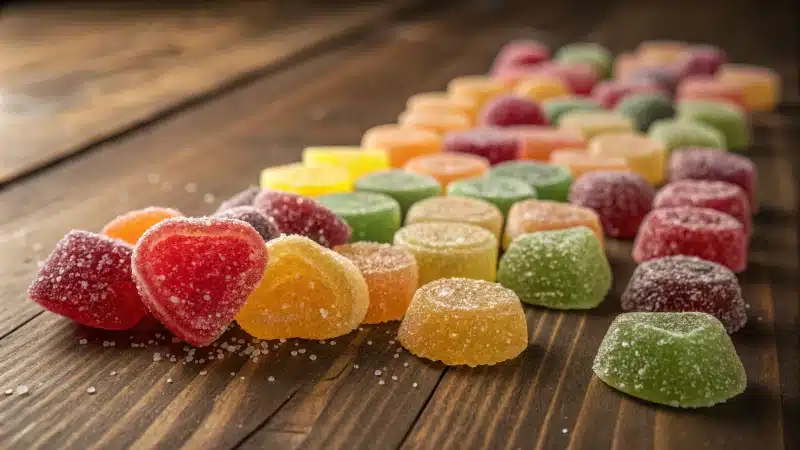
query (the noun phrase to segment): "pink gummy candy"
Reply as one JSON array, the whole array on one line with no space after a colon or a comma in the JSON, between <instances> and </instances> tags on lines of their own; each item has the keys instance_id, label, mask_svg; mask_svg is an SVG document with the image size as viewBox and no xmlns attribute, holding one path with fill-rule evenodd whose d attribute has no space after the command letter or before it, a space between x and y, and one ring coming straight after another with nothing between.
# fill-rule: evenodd
<instances>
[{"instance_id":1,"label":"pink gummy candy","mask_svg":"<svg viewBox=\"0 0 800 450\"><path fill-rule=\"evenodd\" d=\"M556 62L549 61L536 66L535 68L538 74L547 74L559 77L566 83L574 94L586 96L590 95L595 85L598 81L598 73L589 66L564 64Z\"/></svg>"},{"instance_id":2,"label":"pink gummy candy","mask_svg":"<svg viewBox=\"0 0 800 450\"><path fill-rule=\"evenodd\" d=\"M693 207L671 207L656 209L650 212L642 222L634 243L633 258L638 263L657 258L674 255L694 256L724 265L735 272L742 272L747 266L747 238L742 224L732 216L712 209Z\"/></svg>"},{"instance_id":3,"label":"pink gummy candy","mask_svg":"<svg viewBox=\"0 0 800 450\"><path fill-rule=\"evenodd\" d=\"M147 312L137 291L131 272L132 247L125 242L85 231L73 230L61 239L40 269L28 292L29 298L48 310L90 327L112 330L122 330L134 327Z\"/></svg>"},{"instance_id":4,"label":"pink gummy candy","mask_svg":"<svg viewBox=\"0 0 800 450\"><path fill-rule=\"evenodd\" d=\"M587 173L580 177L571 185L569 195L569 202L594 210L597 214L602 224L605 234L611 237L626 239L635 237L640 224L651 209L654 195L653 189L645 179L638 175L630 172L614 171L597 171Z\"/></svg>"},{"instance_id":5,"label":"pink gummy candy","mask_svg":"<svg viewBox=\"0 0 800 450\"><path fill-rule=\"evenodd\" d=\"M469 130L449 132L443 137L443 151L466 153L477 155L486 158L492 166L507 161L518 159L522 143L517 135L502 129L479 128Z\"/></svg>"},{"instance_id":6,"label":"pink gummy candy","mask_svg":"<svg viewBox=\"0 0 800 450\"><path fill-rule=\"evenodd\" d=\"M204 346L213 342L226 329L264 275L268 257L264 240L253 227L242 221L222 218L177 218L163 221L147 231L136 245L132 259L134 277L145 304L150 312L175 335L191 345Z\"/></svg>"},{"instance_id":7,"label":"pink gummy candy","mask_svg":"<svg viewBox=\"0 0 800 450\"><path fill-rule=\"evenodd\" d=\"M508 43L501 48L494 61L492 68L492 74L508 67L533 66L549 59L550 55L549 49L543 44L539 42L530 40L516 40Z\"/></svg>"},{"instance_id":8,"label":"pink gummy candy","mask_svg":"<svg viewBox=\"0 0 800 450\"><path fill-rule=\"evenodd\" d=\"M478 121L480 125L503 127L522 125L547 125L548 119L540 105L533 101L524 97L513 95L503 95L491 100L482 110Z\"/></svg>"},{"instance_id":9,"label":"pink gummy candy","mask_svg":"<svg viewBox=\"0 0 800 450\"><path fill-rule=\"evenodd\" d=\"M612 109L627 96L633 94L656 93L668 94L664 88L652 81L639 79L641 80L606 80L597 84L592 91L592 97L606 109Z\"/></svg>"},{"instance_id":10,"label":"pink gummy candy","mask_svg":"<svg viewBox=\"0 0 800 450\"><path fill-rule=\"evenodd\" d=\"M754 164L747 158L720 149L704 148L684 148L674 150L671 154L668 166L669 181L688 179L722 181L737 185L744 190L750 202L750 211L755 211L757 206L755 193L757 178L757 174Z\"/></svg>"},{"instance_id":11,"label":"pink gummy candy","mask_svg":"<svg viewBox=\"0 0 800 450\"><path fill-rule=\"evenodd\" d=\"M265 190L254 199L254 206L260 211L273 219L280 233L305 236L323 246L329 248L347 243L350 239L351 233L351 227L331 211L313 199L295 194L277 191Z\"/></svg>"},{"instance_id":12,"label":"pink gummy candy","mask_svg":"<svg viewBox=\"0 0 800 450\"><path fill-rule=\"evenodd\" d=\"M680 72L682 77L701 76L714 76L722 65L727 62L727 57L724 51L716 47L707 45L695 46L690 49L685 57L679 62Z\"/></svg>"},{"instance_id":13,"label":"pink gummy candy","mask_svg":"<svg viewBox=\"0 0 800 450\"><path fill-rule=\"evenodd\" d=\"M655 312L704 312L712 315L721 321L728 333L732 333L744 326L747 320L746 309L739 283L734 273L722 265L698 258L680 255L654 259L644 262L636 268L621 298L622 309L628 311Z\"/></svg>"},{"instance_id":14,"label":"pink gummy candy","mask_svg":"<svg viewBox=\"0 0 800 450\"><path fill-rule=\"evenodd\" d=\"M658 192L653 203L654 208L681 206L693 206L713 209L731 215L742 223L746 234L750 235L751 225L751 214L748 200L744 191L738 186L730 183L719 181L693 180L680 180L669 183Z\"/></svg>"}]
</instances>

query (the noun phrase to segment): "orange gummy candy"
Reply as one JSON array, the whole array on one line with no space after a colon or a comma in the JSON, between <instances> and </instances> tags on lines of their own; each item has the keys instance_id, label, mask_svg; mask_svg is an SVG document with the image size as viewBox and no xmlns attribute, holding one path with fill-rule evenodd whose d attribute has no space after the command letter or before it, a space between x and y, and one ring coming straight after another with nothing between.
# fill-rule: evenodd
<instances>
[{"instance_id":1,"label":"orange gummy candy","mask_svg":"<svg viewBox=\"0 0 800 450\"><path fill-rule=\"evenodd\" d=\"M182 216L183 214L175 209L160 207L150 207L131 211L117 217L105 225L102 230L101 234L127 242L133 245L137 243L140 237L149 229L163 220Z\"/></svg>"},{"instance_id":2,"label":"orange gummy candy","mask_svg":"<svg viewBox=\"0 0 800 450\"><path fill-rule=\"evenodd\" d=\"M375 126L366 131L362 137L361 145L365 148L382 149L388 153L390 166L394 168L402 168L406 162L416 157L433 153L441 152L441 138L437 133L427 130L404 127L394 124Z\"/></svg>"},{"instance_id":3,"label":"orange gummy candy","mask_svg":"<svg viewBox=\"0 0 800 450\"><path fill-rule=\"evenodd\" d=\"M567 168L575 179L587 173L595 171L629 171L630 169L625 159L621 157L616 157L593 154L583 150L577 150L565 149L563 150L557 150L552 153L550 159L550 164Z\"/></svg>"},{"instance_id":4,"label":"orange gummy candy","mask_svg":"<svg viewBox=\"0 0 800 450\"><path fill-rule=\"evenodd\" d=\"M484 175L489 170L489 163L487 159L479 156L463 153L442 152L428 155L420 156L410 160L405 164L404 168L409 171L433 177L445 188L452 181Z\"/></svg>"},{"instance_id":5,"label":"orange gummy candy","mask_svg":"<svg viewBox=\"0 0 800 450\"><path fill-rule=\"evenodd\" d=\"M587 141L580 132L572 130L559 129L546 126L512 126L503 129L510 132L519 138L521 142L520 159L546 162L550 159L550 154L555 150L565 148L570 148L581 149L586 147Z\"/></svg>"},{"instance_id":6,"label":"orange gummy candy","mask_svg":"<svg viewBox=\"0 0 800 450\"><path fill-rule=\"evenodd\" d=\"M477 113L477 105L473 99L466 97L451 97L447 92L425 92L411 96L406 103L406 109L410 111L452 112L462 112L468 115L474 124Z\"/></svg>"},{"instance_id":7,"label":"orange gummy candy","mask_svg":"<svg viewBox=\"0 0 800 450\"><path fill-rule=\"evenodd\" d=\"M515 238L523 234L543 231L556 230L581 226L586 226L596 235L602 245L604 235L602 226L596 213L591 209L572 204L543 200L526 200L514 204L509 211L503 241L503 246L506 250Z\"/></svg>"},{"instance_id":8,"label":"orange gummy candy","mask_svg":"<svg viewBox=\"0 0 800 450\"><path fill-rule=\"evenodd\" d=\"M465 130L472 127L472 119L465 113L461 111L448 111L424 109L416 109L403 111L398 118L398 124L405 127L425 129L440 134L444 134L448 132Z\"/></svg>"}]
</instances>

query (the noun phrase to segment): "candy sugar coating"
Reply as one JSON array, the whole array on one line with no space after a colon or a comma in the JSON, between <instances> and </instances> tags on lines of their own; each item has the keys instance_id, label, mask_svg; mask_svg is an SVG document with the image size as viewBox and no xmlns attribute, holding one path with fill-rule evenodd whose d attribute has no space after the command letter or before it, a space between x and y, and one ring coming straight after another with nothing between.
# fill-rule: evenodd
<instances>
[{"instance_id":1,"label":"candy sugar coating","mask_svg":"<svg viewBox=\"0 0 800 450\"><path fill-rule=\"evenodd\" d=\"M624 133L626 134L609 134L596 137L590 141L588 151L590 155L605 157L623 158L630 171L637 173L653 185L661 184L665 177L665 165L666 153L662 145L646 136Z\"/></svg>"},{"instance_id":2,"label":"candy sugar coating","mask_svg":"<svg viewBox=\"0 0 800 450\"><path fill-rule=\"evenodd\" d=\"M401 208L401 212L403 216L414 203L424 199L441 195L442 189L440 184L434 177L398 169L376 172L360 177L354 184L356 191L380 193L391 197L397 201Z\"/></svg>"},{"instance_id":3,"label":"candy sugar coating","mask_svg":"<svg viewBox=\"0 0 800 450\"><path fill-rule=\"evenodd\" d=\"M536 198L536 193L533 187L523 181L513 178L498 176L480 177L456 181L448 185L447 194L451 196L459 196L477 198L488 202L500 209L505 217L509 210L513 204L519 201Z\"/></svg>"},{"instance_id":4,"label":"candy sugar coating","mask_svg":"<svg viewBox=\"0 0 800 450\"><path fill-rule=\"evenodd\" d=\"M478 124L488 126L504 127L522 125L547 125L547 118L539 104L528 98L517 95L502 95L489 100L481 110L478 119Z\"/></svg>"},{"instance_id":5,"label":"candy sugar coating","mask_svg":"<svg viewBox=\"0 0 800 450\"><path fill-rule=\"evenodd\" d=\"M694 121L686 120L664 119L653 123L649 129L648 135L651 138L662 143L667 153L679 147L708 147L725 149L726 145L724 136L714 128L704 124Z\"/></svg>"},{"instance_id":6,"label":"candy sugar coating","mask_svg":"<svg viewBox=\"0 0 800 450\"><path fill-rule=\"evenodd\" d=\"M392 168L401 168L409 160L422 155L441 152L441 138L437 133L427 130L404 127L397 125L381 125L369 129L363 134L361 142L362 147L381 149L388 153L389 163Z\"/></svg>"},{"instance_id":7,"label":"candy sugar coating","mask_svg":"<svg viewBox=\"0 0 800 450\"><path fill-rule=\"evenodd\" d=\"M513 161L500 164L491 168L488 173L489 177L499 176L518 179L527 183L533 187L536 192L538 198L546 200L567 201L568 191L573 179L569 172L566 168L541 163L525 161Z\"/></svg>"},{"instance_id":8,"label":"candy sugar coating","mask_svg":"<svg viewBox=\"0 0 800 450\"><path fill-rule=\"evenodd\" d=\"M688 179L671 182L659 190L653 201L653 208L657 208L681 206L693 206L713 209L730 215L737 219L744 227L745 234L749 235L751 228L751 215L749 201L743 189L736 185L721 181L693 180Z\"/></svg>"},{"instance_id":9,"label":"candy sugar coating","mask_svg":"<svg viewBox=\"0 0 800 450\"><path fill-rule=\"evenodd\" d=\"M362 241L367 241L383 243L391 243L395 232L400 228L402 217L400 207L397 201L387 195L371 192L355 192L351 193L334 194L318 197L317 201L329 209L347 223L352 229L351 242Z\"/></svg>"},{"instance_id":10,"label":"candy sugar coating","mask_svg":"<svg viewBox=\"0 0 800 450\"><path fill-rule=\"evenodd\" d=\"M269 217L273 219L280 233L301 235L309 238L321 245L328 248L349 242L351 235L351 229L349 225L337 216L332 211L313 199L289 193L274 191L262 191L254 201L254 207Z\"/></svg>"},{"instance_id":11,"label":"candy sugar coating","mask_svg":"<svg viewBox=\"0 0 800 450\"><path fill-rule=\"evenodd\" d=\"M500 81L483 75L470 75L456 78L450 81L447 86L447 91L450 96L454 98L466 98L472 100L476 105L478 111L480 111L488 101L497 96L507 92L508 88Z\"/></svg>"},{"instance_id":12,"label":"candy sugar coating","mask_svg":"<svg viewBox=\"0 0 800 450\"><path fill-rule=\"evenodd\" d=\"M470 154L464 153L443 152L417 157L408 161L404 167L405 170L419 174L431 176L437 180L444 189L451 181L479 176L485 174L489 167L489 163L487 159L482 157Z\"/></svg>"},{"instance_id":13,"label":"candy sugar coating","mask_svg":"<svg viewBox=\"0 0 800 450\"><path fill-rule=\"evenodd\" d=\"M486 128L477 128L469 130L452 132L446 134L443 139L443 150L449 152L473 154L487 159L490 165L494 165L507 161L517 159L521 151L521 139L513 133L507 132L502 129Z\"/></svg>"},{"instance_id":14,"label":"candy sugar coating","mask_svg":"<svg viewBox=\"0 0 800 450\"><path fill-rule=\"evenodd\" d=\"M135 245L139 239L149 228L162 221L171 218L182 216L182 213L174 209L161 207L148 207L143 209L131 211L117 217L105 225L100 233L114 239L118 239L133 245Z\"/></svg>"},{"instance_id":15,"label":"candy sugar coating","mask_svg":"<svg viewBox=\"0 0 800 450\"><path fill-rule=\"evenodd\" d=\"M722 181L737 185L744 190L750 202L750 211L755 211L757 207L756 194L757 174L755 166L750 160L742 156L711 148L685 148L674 151L671 155L668 166L669 181L689 179L716 181Z\"/></svg>"},{"instance_id":16,"label":"candy sugar coating","mask_svg":"<svg viewBox=\"0 0 800 450\"><path fill-rule=\"evenodd\" d=\"M739 108L729 104L711 101L686 100L678 103L678 118L702 123L712 127L723 135L728 149L733 150L744 150L750 145L750 127L745 112Z\"/></svg>"},{"instance_id":17,"label":"candy sugar coating","mask_svg":"<svg viewBox=\"0 0 800 450\"><path fill-rule=\"evenodd\" d=\"M563 96L546 100L541 104L550 124L558 125L562 117L567 114L574 111L598 111L603 109L603 105L593 99L585 97L569 96Z\"/></svg>"},{"instance_id":18,"label":"candy sugar coating","mask_svg":"<svg viewBox=\"0 0 800 450\"><path fill-rule=\"evenodd\" d=\"M46 309L86 326L111 330L122 330L134 327L147 312L138 293L131 272L132 247L126 242L86 231L72 230L62 238L41 266L37 275L28 290L28 297Z\"/></svg>"},{"instance_id":19,"label":"candy sugar coating","mask_svg":"<svg viewBox=\"0 0 800 450\"><path fill-rule=\"evenodd\" d=\"M550 163L553 165L566 168L571 173L572 177L576 179L588 173L598 171L606 171L610 170L623 171L630 170L624 158L591 154L583 150L575 150L565 149L554 151L550 157Z\"/></svg>"},{"instance_id":20,"label":"candy sugar coating","mask_svg":"<svg viewBox=\"0 0 800 450\"><path fill-rule=\"evenodd\" d=\"M660 257L676 255L694 256L724 265L735 272L741 272L746 268L748 239L742 224L732 216L709 208L680 206L654 209L644 219L634 242L633 257L637 263Z\"/></svg>"},{"instance_id":21,"label":"candy sugar coating","mask_svg":"<svg viewBox=\"0 0 800 450\"><path fill-rule=\"evenodd\" d=\"M369 294L369 307L363 321L365 323L379 323L402 319L418 287L418 268L413 254L406 250L386 244L382 244L367 242L360 242L338 246L334 250L355 264L360 271L366 282Z\"/></svg>"},{"instance_id":22,"label":"candy sugar coating","mask_svg":"<svg viewBox=\"0 0 800 450\"><path fill-rule=\"evenodd\" d=\"M738 86L742 90L743 104L746 110L755 111L771 111L781 98L781 83L779 74L772 69L750 65L736 64L725 64L720 69L716 76L718 80Z\"/></svg>"},{"instance_id":23,"label":"candy sugar coating","mask_svg":"<svg viewBox=\"0 0 800 450\"><path fill-rule=\"evenodd\" d=\"M616 112L630 118L633 122L636 129L641 132L647 132L653 123L659 120L672 118L675 114L675 109L671 101L667 96L660 94L651 94L642 93L640 94L631 94L618 103L615 109Z\"/></svg>"},{"instance_id":24,"label":"candy sugar coating","mask_svg":"<svg viewBox=\"0 0 800 450\"><path fill-rule=\"evenodd\" d=\"M556 309L590 309L600 304L611 287L611 269L599 240L589 228L582 226L560 230L547 231L525 234L515 239L501 258L498 269L498 282L517 293L521 301L530 304Z\"/></svg>"},{"instance_id":25,"label":"candy sugar coating","mask_svg":"<svg viewBox=\"0 0 800 450\"><path fill-rule=\"evenodd\" d=\"M589 173L577 179L571 186L569 199L570 203L580 205L593 210L597 213L605 233L610 237L626 239L634 237L638 230L639 225L645 216L652 208L654 193L652 188L645 179L636 174L628 172L606 171L599 171Z\"/></svg>"},{"instance_id":26,"label":"candy sugar coating","mask_svg":"<svg viewBox=\"0 0 800 450\"><path fill-rule=\"evenodd\" d=\"M580 132L569 130L564 130L550 127L540 126L517 126L503 128L504 131L512 133L520 140L521 144L519 159L547 162L553 150L564 148L585 148L586 142Z\"/></svg>"},{"instance_id":27,"label":"candy sugar coating","mask_svg":"<svg viewBox=\"0 0 800 450\"><path fill-rule=\"evenodd\" d=\"M516 203L512 206L507 217L503 242L503 248L508 248L513 240L524 234L564 229L582 226L586 227L593 231L602 245L604 233L598 216L593 210L577 205L541 200L527 200Z\"/></svg>"},{"instance_id":28,"label":"candy sugar coating","mask_svg":"<svg viewBox=\"0 0 800 450\"><path fill-rule=\"evenodd\" d=\"M563 129L574 130L580 132L584 138L589 139L602 134L626 132L632 132L634 128L633 121L624 115L609 111L573 111L562 116L559 122L559 127Z\"/></svg>"},{"instance_id":29,"label":"candy sugar coating","mask_svg":"<svg viewBox=\"0 0 800 450\"><path fill-rule=\"evenodd\" d=\"M458 98L449 96L447 92L426 92L413 95L407 100L406 109L410 111L452 112L461 112L466 114L474 123L477 113L477 105L473 99L466 97L462 97Z\"/></svg>"},{"instance_id":30,"label":"candy sugar coating","mask_svg":"<svg viewBox=\"0 0 800 450\"><path fill-rule=\"evenodd\" d=\"M611 75L612 61L612 55L608 49L596 43L586 42L579 42L566 45L560 48L554 56L554 60L567 64L583 64L591 66L597 73L600 78L606 78Z\"/></svg>"},{"instance_id":31,"label":"candy sugar coating","mask_svg":"<svg viewBox=\"0 0 800 450\"><path fill-rule=\"evenodd\" d=\"M380 149L373 149L357 147L335 146L331 147L309 147L305 148L302 154L303 164L309 167L341 167L345 169L349 172L351 180L354 180L365 174L376 171L388 169L389 167L388 153Z\"/></svg>"},{"instance_id":32,"label":"candy sugar coating","mask_svg":"<svg viewBox=\"0 0 800 450\"><path fill-rule=\"evenodd\" d=\"M153 316L178 337L192 345L203 346L210 344L222 334L263 277L268 258L267 248L262 237L249 225L239 220L215 218L180 218L166 220L147 231L135 247L132 259L132 271L144 304Z\"/></svg>"},{"instance_id":33,"label":"candy sugar coating","mask_svg":"<svg viewBox=\"0 0 800 450\"><path fill-rule=\"evenodd\" d=\"M491 70L493 74L506 67L527 66L534 66L549 59L550 55L549 47L537 41L529 40L516 40L508 43L503 46L496 56Z\"/></svg>"},{"instance_id":34,"label":"candy sugar coating","mask_svg":"<svg viewBox=\"0 0 800 450\"><path fill-rule=\"evenodd\" d=\"M271 258L263 278L236 316L237 323L249 334L260 339L283 339L287 338L328 339L347 334L361 323L369 307L369 297L367 284L355 264L337 252L327 249L306 238L299 236L284 236L266 243Z\"/></svg>"},{"instance_id":35,"label":"candy sugar coating","mask_svg":"<svg viewBox=\"0 0 800 450\"><path fill-rule=\"evenodd\" d=\"M653 312L702 312L710 314L720 320L728 333L732 333L744 326L747 320L746 307L738 280L733 272L721 265L698 258L678 255L655 259L644 262L636 268L621 298L622 309L628 311Z\"/></svg>"},{"instance_id":36,"label":"candy sugar coating","mask_svg":"<svg viewBox=\"0 0 800 450\"><path fill-rule=\"evenodd\" d=\"M250 206L238 206L216 213L214 217L240 220L247 223L253 227L262 237L266 241L279 237L281 234L273 218L266 215L254 207Z\"/></svg>"},{"instance_id":37,"label":"candy sugar coating","mask_svg":"<svg viewBox=\"0 0 800 450\"><path fill-rule=\"evenodd\" d=\"M398 118L398 124L407 128L416 128L430 131L440 135L452 131L465 130L472 127L473 121L467 114L460 111L444 111L422 110L417 109L415 110L408 110L401 113Z\"/></svg>"},{"instance_id":38,"label":"candy sugar coating","mask_svg":"<svg viewBox=\"0 0 800 450\"><path fill-rule=\"evenodd\" d=\"M290 164L281 166L267 168L261 171L260 184L263 189L280 191L312 197L332 193L347 192L351 190L351 181L349 172L341 167L307 167L300 164Z\"/></svg>"},{"instance_id":39,"label":"candy sugar coating","mask_svg":"<svg viewBox=\"0 0 800 450\"><path fill-rule=\"evenodd\" d=\"M477 198L454 196L428 198L415 204L410 208L406 217L406 224L410 224L426 222L451 222L464 223L479 226L491 232L499 239L502 230L503 220L503 213L491 203Z\"/></svg>"},{"instance_id":40,"label":"candy sugar coating","mask_svg":"<svg viewBox=\"0 0 800 450\"><path fill-rule=\"evenodd\" d=\"M679 103L685 100L701 100L722 102L734 105L739 107L743 106L743 94L741 88L734 84L724 82L714 78L706 77L690 77L679 84L676 94L676 99Z\"/></svg>"},{"instance_id":41,"label":"candy sugar coating","mask_svg":"<svg viewBox=\"0 0 800 450\"><path fill-rule=\"evenodd\" d=\"M657 84L643 80L608 80L598 83L592 91L592 98L606 109L614 109L618 103L630 95L635 94L658 94L667 95L663 88Z\"/></svg>"},{"instance_id":42,"label":"candy sugar coating","mask_svg":"<svg viewBox=\"0 0 800 450\"><path fill-rule=\"evenodd\" d=\"M629 395L651 402L682 408L708 407L728 400L744 391L746 384L745 370L728 335L719 320L708 314L700 312L632 312L617 316L602 341L593 364L593 372L608 385Z\"/></svg>"},{"instance_id":43,"label":"candy sugar coating","mask_svg":"<svg viewBox=\"0 0 800 450\"><path fill-rule=\"evenodd\" d=\"M216 212L221 212L233 208L241 206L252 206L254 199L262 190L259 186L249 186L249 187L235 194L220 204Z\"/></svg>"},{"instance_id":44,"label":"candy sugar coating","mask_svg":"<svg viewBox=\"0 0 800 450\"><path fill-rule=\"evenodd\" d=\"M395 235L394 244L409 251L414 254L419 270L419 282L421 286L427 283L441 278L458 277L495 281L498 250L498 241L494 234L481 227L464 223L448 222L425 222L408 225L400 229Z\"/></svg>"},{"instance_id":45,"label":"candy sugar coating","mask_svg":"<svg viewBox=\"0 0 800 450\"><path fill-rule=\"evenodd\" d=\"M514 89L515 94L529 99L537 103L543 102L549 99L565 96L570 94L569 86L561 78L551 75L532 75L529 77L524 78L517 83Z\"/></svg>"},{"instance_id":46,"label":"candy sugar coating","mask_svg":"<svg viewBox=\"0 0 800 450\"><path fill-rule=\"evenodd\" d=\"M513 291L491 282L461 278L445 278L424 285L415 294L407 313L398 330L398 340L408 351L417 356L440 361L448 365L467 365L473 367L480 365L491 365L516 357L528 346L528 336L525 315L518 297Z\"/></svg>"},{"instance_id":47,"label":"candy sugar coating","mask_svg":"<svg viewBox=\"0 0 800 450\"><path fill-rule=\"evenodd\" d=\"M679 64L681 75L685 78L693 76L714 76L722 65L727 61L727 57L724 51L716 47L708 45L700 45L691 47L680 60Z\"/></svg>"}]
</instances>

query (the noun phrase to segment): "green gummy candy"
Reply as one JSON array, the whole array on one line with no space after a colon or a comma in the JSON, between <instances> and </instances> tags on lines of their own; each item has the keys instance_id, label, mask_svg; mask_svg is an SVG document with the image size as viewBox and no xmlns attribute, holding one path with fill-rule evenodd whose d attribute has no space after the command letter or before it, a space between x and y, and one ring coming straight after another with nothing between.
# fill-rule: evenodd
<instances>
[{"instance_id":1,"label":"green gummy candy","mask_svg":"<svg viewBox=\"0 0 800 450\"><path fill-rule=\"evenodd\" d=\"M593 364L593 370L598 377L611 387L638 398L652 402L677 407L691 408L710 406L723 402L743 392L746 385L746 376L744 368L729 337L720 321L707 313L693 312L634 312L619 315L611 325L600 346Z\"/></svg>"},{"instance_id":2,"label":"green gummy candy","mask_svg":"<svg viewBox=\"0 0 800 450\"><path fill-rule=\"evenodd\" d=\"M442 191L440 183L432 177L425 175L409 172L399 169L374 172L363 176L357 179L354 184L355 190L380 193L393 198L399 203L403 216L414 203L424 199L440 195Z\"/></svg>"},{"instance_id":3,"label":"green gummy candy","mask_svg":"<svg viewBox=\"0 0 800 450\"><path fill-rule=\"evenodd\" d=\"M515 292L523 302L555 309L590 309L600 304L611 287L612 277L610 266L600 243L595 234L587 227L582 226L560 230L536 232L522 235L514 240L500 260L497 277L498 282Z\"/></svg>"},{"instance_id":4,"label":"green gummy candy","mask_svg":"<svg viewBox=\"0 0 800 450\"><path fill-rule=\"evenodd\" d=\"M554 60L568 64L586 64L592 66L600 78L607 78L611 75L613 57L610 51L603 46L596 43L581 42L566 45L560 48L555 55Z\"/></svg>"},{"instance_id":5,"label":"green gummy candy","mask_svg":"<svg viewBox=\"0 0 800 450\"><path fill-rule=\"evenodd\" d=\"M632 94L627 96L617 104L615 110L619 113L631 118L639 131L646 132L655 121L672 118L675 114L675 109L670 99L663 95L659 94L653 94L643 93L641 94Z\"/></svg>"},{"instance_id":6,"label":"green gummy candy","mask_svg":"<svg viewBox=\"0 0 800 450\"><path fill-rule=\"evenodd\" d=\"M561 117L573 111L593 111L602 110L603 106L596 101L588 98L569 96L559 97L546 100L542 103L542 108L550 123L557 126Z\"/></svg>"},{"instance_id":7,"label":"green gummy candy","mask_svg":"<svg viewBox=\"0 0 800 450\"><path fill-rule=\"evenodd\" d=\"M459 180L450 183L447 188L448 195L469 197L481 199L497 206L502 212L506 217L510 208L515 203L523 200L536 198L536 192L534 188L526 182L513 178L498 176L492 177L483 177Z\"/></svg>"},{"instance_id":8,"label":"green gummy candy","mask_svg":"<svg viewBox=\"0 0 800 450\"><path fill-rule=\"evenodd\" d=\"M745 150L750 144L750 132L748 123L744 113L736 107L721 102L694 100L683 100L678 105L678 118L702 123L712 127L724 135L727 148L735 150Z\"/></svg>"},{"instance_id":9,"label":"green gummy candy","mask_svg":"<svg viewBox=\"0 0 800 450\"><path fill-rule=\"evenodd\" d=\"M648 134L651 138L662 143L667 151L683 147L707 147L725 149L726 145L724 136L714 128L696 121L689 120L663 119L655 122L651 125Z\"/></svg>"},{"instance_id":10,"label":"green gummy candy","mask_svg":"<svg viewBox=\"0 0 800 450\"><path fill-rule=\"evenodd\" d=\"M323 195L315 199L331 210L352 228L351 242L366 241L384 243L389 243L393 241L395 232L401 227L401 213L399 203L387 195L368 192L352 192Z\"/></svg>"},{"instance_id":11,"label":"green gummy candy","mask_svg":"<svg viewBox=\"0 0 800 450\"><path fill-rule=\"evenodd\" d=\"M524 161L510 161L493 166L488 173L489 178L499 176L513 178L526 182L533 187L538 199L566 202L573 179L568 169L561 167L543 163Z\"/></svg>"}]
</instances>

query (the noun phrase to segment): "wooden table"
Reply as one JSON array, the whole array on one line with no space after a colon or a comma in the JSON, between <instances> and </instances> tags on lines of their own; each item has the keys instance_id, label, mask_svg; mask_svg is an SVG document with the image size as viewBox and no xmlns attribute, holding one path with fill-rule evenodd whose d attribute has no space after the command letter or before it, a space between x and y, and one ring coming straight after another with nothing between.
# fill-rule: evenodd
<instances>
[{"instance_id":1,"label":"wooden table","mask_svg":"<svg viewBox=\"0 0 800 450\"><path fill-rule=\"evenodd\" d=\"M734 1L712 6L708 2L672 1L450 2L394 1L339 3L319 1L230 2L216 6L137 6L129 4L10 4L0 15L0 391L27 385L27 395L0 395L0 449L128 448L298 448L721 449L800 449L797 187L800 128L797 83L797 12L786 2ZM759 168L759 205L748 270L741 277L749 310L749 323L732 337L748 372L747 392L728 403L709 409L686 411L649 405L613 391L593 376L589 365L610 322L620 311L619 298L633 268L628 241L608 243L615 276L613 291L600 308L584 313L526 308L531 346L517 359L489 368L448 367L396 352L396 324L364 327L335 341L270 343L257 361L224 350L225 359L207 360L207 349L192 355L151 324L130 332L94 332L46 312L26 299L26 288L52 246L71 228L97 230L115 214L150 205L173 206L193 216L211 212L221 199L256 181L260 168L297 160L302 147L313 144L354 144L367 127L393 121L411 93L441 89L454 76L485 72L500 44L518 36L533 36L555 45L577 40L595 40L621 52L646 39L670 37L721 45L733 60L775 67L784 76L784 100L777 112L754 116L755 143L749 153ZM256 346L235 330L225 340Z\"/></svg>"}]
</instances>

